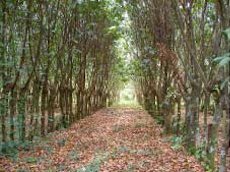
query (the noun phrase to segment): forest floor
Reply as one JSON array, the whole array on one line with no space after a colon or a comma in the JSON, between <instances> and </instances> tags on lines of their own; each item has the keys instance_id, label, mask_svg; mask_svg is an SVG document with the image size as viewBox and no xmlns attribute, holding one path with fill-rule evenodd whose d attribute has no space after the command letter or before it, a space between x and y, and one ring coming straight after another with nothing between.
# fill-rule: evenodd
<instances>
[{"instance_id":1,"label":"forest floor","mask_svg":"<svg viewBox=\"0 0 230 172\"><path fill-rule=\"evenodd\" d=\"M0 158L0 171L56 171L97 172L97 171L116 172L140 171L141 172L203 172L204 170L200 164L195 158L188 155L183 150L173 150L168 138L162 134L163 130L145 111L135 108L107 108L99 111L93 115L85 118L74 124L68 129L54 132L44 139L35 142L32 149L25 151L21 151L16 158L12 159Z\"/></svg>"}]
</instances>

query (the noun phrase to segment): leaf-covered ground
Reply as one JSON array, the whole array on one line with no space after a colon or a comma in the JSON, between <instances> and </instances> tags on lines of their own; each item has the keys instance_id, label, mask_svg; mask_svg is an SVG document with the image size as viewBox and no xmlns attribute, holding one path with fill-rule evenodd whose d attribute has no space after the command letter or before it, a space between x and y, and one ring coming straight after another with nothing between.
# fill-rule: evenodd
<instances>
[{"instance_id":1,"label":"leaf-covered ground","mask_svg":"<svg viewBox=\"0 0 230 172\"><path fill-rule=\"evenodd\" d=\"M185 153L181 151L176 151L172 149L170 144L164 136L162 136L162 130L147 113L140 109L122 108L112 108L108 109L104 109L82 120L66 130L54 132L40 142L35 142L36 145L30 151L21 151L16 159L0 159L0 169L7 171L78 171L97 172L95 171L113 172L117 171L122 172L128 171L153 172L200 172L204 171L199 162L196 161L194 157L189 156Z\"/></svg>"}]
</instances>

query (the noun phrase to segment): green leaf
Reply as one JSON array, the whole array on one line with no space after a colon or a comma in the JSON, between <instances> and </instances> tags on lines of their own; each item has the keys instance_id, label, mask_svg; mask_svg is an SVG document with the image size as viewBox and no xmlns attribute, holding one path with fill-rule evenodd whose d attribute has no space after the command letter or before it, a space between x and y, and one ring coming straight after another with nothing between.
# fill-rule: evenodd
<instances>
[{"instance_id":1,"label":"green leaf","mask_svg":"<svg viewBox=\"0 0 230 172\"><path fill-rule=\"evenodd\" d=\"M219 66L221 67L226 65L229 64L230 60L230 57L225 57L227 58L224 58L220 61Z\"/></svg>"},{"instance_id":2,"label":"green leaf","mask_svg":"<svg viewBox=\"0 0 230 172\"><path fill-rule=\"evenodd\" d=\"M223 33L226 37L227 40L230 41L230 28L229 28L224 31L223 32Z\"/></svg>"},{"instance_id":3,"label":"green leaf","mask_svg":"<svg viewBox=\"0 0 230 172\"><path fill-rule=\"evenodd\" d=\"M217 57L212 61L217 62L219 67L222 67L228 64L229 64L230 60L230 53L227 53L222 56L218 57Z\"/></svg>"},{"instance_id":4,"label":"green leaf","mask_svg":"<svg viewBox=\"0 0 230 172\"><path fill-rule=\"evenodd\" d=\"M228 83L229 85L230 77L227 77L221 84L220 89L221 87L221 91Z\"/></svg>"}]
</instances>

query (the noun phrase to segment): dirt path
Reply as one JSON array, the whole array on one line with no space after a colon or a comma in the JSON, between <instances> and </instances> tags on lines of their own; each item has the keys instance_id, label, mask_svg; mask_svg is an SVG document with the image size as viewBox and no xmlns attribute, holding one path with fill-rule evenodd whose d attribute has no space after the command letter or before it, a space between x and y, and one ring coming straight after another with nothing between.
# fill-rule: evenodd
<instances>
[{"instance_id":1,"label":"dirt path","mask_svg":"<svg viewBox=\"0 0 230 172\"><path fill-rule=\"evenodd\" d=\"M111 108L102 110L91 116L86 118L75 124L67 130L55 132L41 142L35 142L36 146L33 149L26 152L21 152L18 158L14 162L9 160L4 159L0 160L0 169L4 169L7 171L77 171L95 172L100 171L109 172L107 171L116 172L135 171L148 172L183 172L204 171L199 163L193 158L180 151L174 151L164 137L161 137L162 130L147 113L142 110L126 108L122 109Z\"/></svg>"}]
</instances>

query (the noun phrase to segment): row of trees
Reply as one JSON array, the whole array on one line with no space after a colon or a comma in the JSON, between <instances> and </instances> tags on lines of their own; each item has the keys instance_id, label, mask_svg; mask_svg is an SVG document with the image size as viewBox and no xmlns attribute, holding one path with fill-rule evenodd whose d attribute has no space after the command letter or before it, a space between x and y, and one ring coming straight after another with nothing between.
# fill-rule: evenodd
<instances>
[{"instance_id":1,"label":"row of trees","mask_svg":"<svg viewBox=\"0 0 230 172\"><path fill-rule=\"evenodd\" d=\"M215 163L215 155L217 151L218 132L220 127L221 119L223 119L222 135L221 136L224 140L221 147L220 160L220 171L226 171L226 157L229 141L229 121L230 117L229 108L229 83L230 75L229 71L230 59L229 53L230 37L230 2L222 0L215 1L203 0L197 1L185 0L181 1L173 0L169 1L149 0L126 0L126 6L131 22L132 48L132 53L135 58L133 62L133 74L135 75L136 89L139 101L147 110L163 124L165 125L166 133L176 132L179 136L183 135L185 145L192 153L198 150L202 152L201 158L208 163L211 169L216 168ZM213 121L207 121L211 116Z\"/></svg>"},{"instance_id":2,"label":"row of trees","mask_svg":"<svg viewBox=\"0 0 230 172\"><path fill-rule=\"evenodd\" d=\"M77 120L81 119L106 105L108 101L112 99L111 95L116 95L116 85L120 81L114 82L113 79L120 80L117 73L117 65L119 65L119 60L115 56L113 45L119 34L118 29L119 19L113 16L121 16L113 5L107 0L95 1L85 0L81 1L69 0L51 0L47 1L33 0L1 0L0 5L0 24L1 28L0 41L0 126L1 152L7 153L8 147L29 140L33 140L34 136L43 136L61 127L66 127Z\"/></svg>"}]
</instances>

